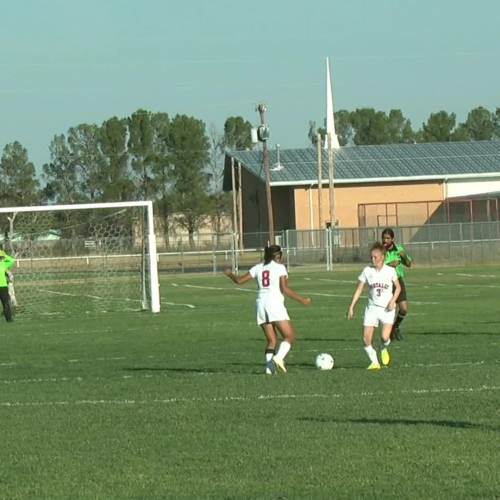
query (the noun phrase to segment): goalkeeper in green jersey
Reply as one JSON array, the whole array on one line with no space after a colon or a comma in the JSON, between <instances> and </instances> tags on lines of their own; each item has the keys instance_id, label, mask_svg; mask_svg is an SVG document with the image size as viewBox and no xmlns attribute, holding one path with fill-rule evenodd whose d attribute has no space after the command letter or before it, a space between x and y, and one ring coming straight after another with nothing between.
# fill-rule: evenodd
<instances>
[{"instance_id":1,"label":"goalkeeper in green jersey","mask_svg":"<svg viewBox=\"0 0 500 500\"><path fill-rule=\"evenodd\" d=\"M14 258L11 257L2 250L0 252L0 300L2 303L4 314L8 323L13 321L12 315L12 311L10 305L10 299L7 278L6 274L8 270L14 262Z\"/></svg>"},{"instance_id":2,"label":"goalkeeper in green jersey","mask_svg":"<svg viewBox=\"0 0 500 500\"><path fill-rule=\"evenodd\" d=\"M383 231L382 236L383 244L386 250L385 264L395 268L401 288L401 292L398 297L397 301L398 307L398 313L391 334L391 339L402 340L402 336L400 332L400 326L407 314L408 310L408 304L406 290L404 280L404 267L411 267L412 259L403 246L399 245L394 242L394 231L388 228Z\"/></svg>"}]
</instances>

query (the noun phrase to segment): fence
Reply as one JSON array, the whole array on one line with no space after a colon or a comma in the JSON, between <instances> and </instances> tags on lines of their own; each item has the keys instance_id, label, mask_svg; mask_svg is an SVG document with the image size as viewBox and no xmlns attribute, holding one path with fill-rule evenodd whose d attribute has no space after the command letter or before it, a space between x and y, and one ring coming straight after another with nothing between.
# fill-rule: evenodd
<instances>
[{"instance_id":1,"label":"fence","mask_svg":"<svg viewBox=\"0 0 500 500\"><path fill-rule=\"evenodd\" d=\"M500 261L500 222L437 224L430 225L394 227L396 242L404 245L411 256L418 262L427 265L460 265L483 264ZM293 269L315 266L321 269L331 270L338 264L360 263L369 262L369 248L376 241L381 239L381 227L358 227L354 228L331 228L323 230L288 230L275 233L276 243L282 246L285 261L288 267ZM241 244L236 234L227 234L200 235L190 242L187 237L178 239L176 248L159 254L159 270L164 273L219 272L225 267L242 270L246 270L256 263L262 260L264 249L268 241L268 233L244 233Z\"/></svg>"},{"instance_id":2,"label":"fence","mask_svg":"<svg viewBox=\"0 0 500 500\"><path fill-rule=\"evenodd\" d=\"M409 254L418 262L427 265L464 265L483 264L500 261L500 222L485 222L395 227L396 241L405 246ZM181 237L168 250L158 253L158 266L160 273L220 273L224 267L245 270L262 260L264 248L268 240L267 233L244 233L241 243L237 235L230 233L218 234L202 234L193 238ZM369 249L372 243L381 239L381 227L337 228L321 230L288 230L275 233L276 243L282 246L285 261L290 269L315 266L321 269L331 270L338 264L360 263L369 262ZM60 251L56 254L52 249L32 255L28 252L18 256L17 267L24 269L45 266L45 261L65 261L65 267L77 270L91 270L103 266L111 258L116 269L123 265L126 269L141 255L130 245L114 246L115 251L104 250L97 248L88 249L83 245L59 245L59 248L70 248L63 256Z\"/></svg>"}]
</instances>

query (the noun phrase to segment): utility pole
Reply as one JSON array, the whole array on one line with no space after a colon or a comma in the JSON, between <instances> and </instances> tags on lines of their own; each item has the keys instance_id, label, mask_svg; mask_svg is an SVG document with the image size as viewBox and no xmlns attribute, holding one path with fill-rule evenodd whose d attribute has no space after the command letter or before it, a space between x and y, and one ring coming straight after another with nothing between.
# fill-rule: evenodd
<instances>
[{"instance_id":1,"label":"utility pole","mask_svg":"<svg viewBox=\"0 0 500 500\"><path fill-rule=\"evenodd\" d=\"M334 165L333 160L332 141L332 137L330 133L328 133L328 155L329 177L329 195L331 229L335 228L335 211L334 188Z\"/></svg>"},{"instance_id":2,"label":"utility pole","mask_svg":"<svg viewBox=\"0 0 500 500\"><path fill-rule=\"evenodd\" d=\"M323 229L322 196L322 141L321 134L317 133L317 148L318 182L318 201L319 223L319 229L321 230Z\"/></svg>"},{"instance_id":3,"label":"utility pole","mask_svg":"<svg viewBox=\"0 0 500 500\"><path fill-rule=\"evenodd\" d=\"M233 210L233 232L237 238L238 232L238 222L237 201L236 182L234 158L233 156L231 159L231 166L232 188Z\"/></svg>"},{"instance_id":4,"label":"utility pole","mask_svg":"<svg viewBox=\"0 0 500 500\"><path fill-rule=\"evenodd\" d=\"M243 216L242 195L243 197L242 188L242 169L241 162L238 162L238 205L239 217L238 221L239 231L239 243L240 251L243 252Z\"/></svg>"},{"instance_id":5,"label":"utility pole","mask_svg":"<svg viewBox=\"0 0 500 500\"><path fill-rule=\"evenodd\" d=\"M269 244L273 245L275 241L274 236L274 232L273 213L270 180L269 155L267 145L267 137L262 138L263 146L263 155L265 175L266 187L267 206L268 214L269 236ZM256 109L260 115L261 125L261 129L264 130L265 128L265 117L266 107L264 103L260 103Z\"/></svg>"}]
</instances>

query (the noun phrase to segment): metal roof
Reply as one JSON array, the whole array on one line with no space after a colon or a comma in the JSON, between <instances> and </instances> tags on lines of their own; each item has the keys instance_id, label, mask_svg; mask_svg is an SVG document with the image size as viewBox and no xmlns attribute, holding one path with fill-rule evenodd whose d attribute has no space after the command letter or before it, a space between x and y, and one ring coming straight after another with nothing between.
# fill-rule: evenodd
<instances>
[{"instance_id":1,"label":"metal roof","mask_svg":"<svg viewBox=\"0 0 500 500\"><path fill-rule=\"evenodd\" d=\"M443 179L448 178L462 178L480 176L500 176L500 141L490 141L406 144L343 147L334 151L335 182L340 183ZM276 169L277 151L269 151L270 163L271 184L275 186L286 185L308 184L317 182L317 153L315 148L281 149L280 154L281 169ZM264 178L262 150L230 151L226 153L226 166L230 164L231 158L258 177ZM322 150L323 181L328 184L328 151Z\"/></svg>"}]
</instances>

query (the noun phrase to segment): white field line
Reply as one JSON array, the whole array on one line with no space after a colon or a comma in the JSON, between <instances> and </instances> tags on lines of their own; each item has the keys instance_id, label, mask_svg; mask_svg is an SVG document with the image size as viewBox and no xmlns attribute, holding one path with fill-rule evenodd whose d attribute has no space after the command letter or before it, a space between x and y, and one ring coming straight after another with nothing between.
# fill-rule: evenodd
<instances>
[{"instance_id":1,"label":"white field line","mask_svg":"<svg viewBox=\"0 0 500 500\"><path fill-rule=\"evenodd\" d=\"M352 295L344 295L321 293L309 293L309 295L314 296L328 297L335 298L343 298L348 299L352 298ZM183 285L186 287L191 288L211 290L228 291L234 290L231 288L209 287L190 285ZM438 305L438 302L432 302L412 301L412 305ZM239 288L234 289L242 292L258 293L256 290L245 289ZM361 298L367 298L367 296L361 296ZM325 281L324 279L320 281Z\"/></svg>"},{"instance_id":2,"label":"white field line","mask_svg":"<svg viewBox=\"0 0 500 500\"><path fill-rule=\"evenodd\" d=\"M79 376L73 377L68 377L64 376L62 377L32 378L28 379L10 379L0 380L0 384L7 385L51 383L70 382L92 382L104 380L108 381L115 380L108 377L92 377L88 378ZM408 364L398 365L394 368L447 368L471 366L470 367L489 365L484 361L469 362L426 364ZM171 374L156 374L128 375L124 375L119 378L125 380L136 379L155 379L170 378ZM228 375L223 371L213 371L208 372L193 372L192 376L201 376ZM350 368L339 367L334 369L334 372L339 371L346 371ZM313 362L310 367L314 367ZM116 359L125 359L123 358L113 358Z\"/></svg>"},{"instance_id":3,"label":"white field line","mask_svg":"<svg viewBox=\"0 0 500 500\"><path fill-rule=\"evenodd\" d=\"M94 299L98 300L102 300L102 298L100 297L95 296L91 295L84 295L86 294L81 295L69 293L66 293L54 291L42 289L39 289L38 292L46 293L50 294L66 296L75 297L85 297Z\"/></svg>"},{"instance_id":4,"label":"white field line","mask_svg":"<svg viewBox=\"0 0 500 500\"><path fill-rule=\"evenodd\" d=\"M414 288L422 288L428 290L434 286L438 286L452 288L500 288L500 285L492 285L470 284L465 285L461 283L435 283L431 286L427 285L422 285L418 283L405 283L407 287ZM321 278L320 277L319 281L344 284L355 284L358 282L356 281L336 280ZM478 276L485 278L493 278L494 276L483 275L463 274L458 274L457 272L457 276L469 276L473 277ZM411 303L417 305L429 304L430 305L437 305L439 302L416 302L412 301ZM309 281L314 281L310 278L304 278L304 280ZM476 297L476 295L467 295L467 297ZM336 297L333 294L332 297Z\"/></svg>"},{"instance_id":5,"label":"white field line","mask_svg":"<svg viewBox=\"0 0 500 500\"><path fill-rule=\"evenodd\" d=\"M97 300L105 300L105 298L97 296L76 294L53 291L49 290L39 289L38 292L60 295L74 297L85 297ZM187 307L194 310L196 306L189 304L185 304L169 302L162 301L162 304L174 306L180 306ZM113 297L107 297L107 299L115 300L119 300L133 302L142 302L138 299L136 299Z\"/></svg>"},{"instance_id":6,"label":"white field line","mask_svg":"<svg viewBox=\"0 0 500 500\"><path fill-rule=\"evenodd\" d=\"M352 295L341 295L322 293L309 293L309 295L314 296L330 297L335 298L348 298L348 299L352 298ZM420 306L421 305L436 305L440 304L438 302L422 301L412 301L411 304L414 305ZM366 299L368 297L365 295L361 295L360 298Z\"/></svg>"},{"instance_id":7,"label":"white field line","mask_svg":"<svg viewBox=\"0 0 500 500\"><path fill-rule=\"evenodd\" d=\"M435 283L431 286L427 285L423 285L415 283L408 283L404 282L407 287L429 289L433 286L450 287L463 287L496 288L500 288L500 285L471 284L444 283ZM338 280L328 279L319 279L319 281L325 282L329 282L341 284L357 284L357 281ZM478 275L462 274L456 273L457 276L481 277L488 278L493 278L496 276L490 275ZM304 278L304 280L313 281L312 279L308 278ZM412 301L413 305L415 303Z\"/></svg>"},{"instance_id":8,"label":"white field line","mask_svg":"<svg viewBox=\"0 0 500 500\"><path fill-rule=\"evenodd\" d=\"M348 393L310 394L266 394L254 396L232 396L209 398L176 398L141 400L103 400L49 401L27 402L0 402L0 407L30 407L53 406L77 406L88 405L95 406L99 405L106 406L122 406L145 405L192 403L218 403L263 401L286 400L321 399L334 399L384 396L406 394L421 395L444 394L453 394L460 393L465 394L500 390L500 386L489 386L483 385L475 387L442 388L428 389L415 389L395 391Z\"/></svg>"},{"instance_id":9,"label":"white field line","mask_svg":"<svg viewBox=\"0 0 500 500\"><path fill-rule=\"evenodd\" d=\"M457 275L455 276L473 277L491 278L497 278L497 276L495 275L477 275L461 273L454 273Z\"/></svg>"}]
</instances>

